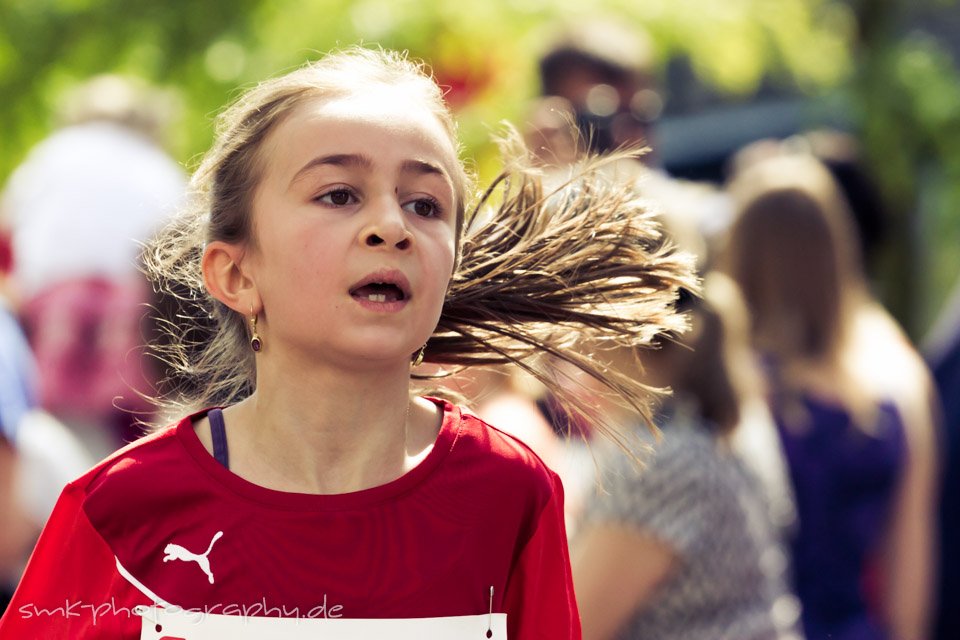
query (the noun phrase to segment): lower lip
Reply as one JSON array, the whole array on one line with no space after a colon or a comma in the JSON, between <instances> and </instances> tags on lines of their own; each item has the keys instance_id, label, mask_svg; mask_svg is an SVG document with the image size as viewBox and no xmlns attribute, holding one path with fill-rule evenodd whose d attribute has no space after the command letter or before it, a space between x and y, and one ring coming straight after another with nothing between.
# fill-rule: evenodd
<instances>
[{"instance_id":1,"label":"lower lip","mask_svg":"<svg viewBox=\"0 0 960 640\"><path fill-rule=\"evenodd\" d=\"M393 313L401 311L408 303L407 299L387 302L383 302L373 301L367 298L352 297L354 301L367 310L380 313Z\"/></svg>"}]
</instances>

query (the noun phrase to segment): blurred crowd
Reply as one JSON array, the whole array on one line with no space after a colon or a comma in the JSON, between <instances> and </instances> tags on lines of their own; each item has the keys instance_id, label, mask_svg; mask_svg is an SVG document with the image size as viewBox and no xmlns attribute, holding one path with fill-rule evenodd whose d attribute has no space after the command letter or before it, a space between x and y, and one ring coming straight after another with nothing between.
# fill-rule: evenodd
<instances>
[{"instance_id":1,"label":"blurred crowd","mask_svg":"<svg viewBox=\"0 0 960 640\"><path fill-rule=\"evenodd\" d=\"M0 202L0 444L3 452L0 519L0 587L9 597L30 551L63 486L104 456L144 433L140 421L149 421L154 404L149 400L162 369L146 356L145 344L151 336L153 292L137 266L141 244L175 211L186 191L186 173L161 147L162 132L172 117L165 95L132 78L96 76L64 97L57 130L35 147L5 185Z\"/></svg>"},{"instance_id":2,"label":"blurred crowd","mask_svg":"<svg viewBox=\"0 0 960 640\"><path fill-rule=\"evenodd\" d=\"M703 280L702 291L682 291L677 303L690 320L686 333L659 336L644 351L595 353L620 373L638 377L655 390L655 430L592 383L558 367L557 374L622 430L617 445L592 439L589 416L572 415L519 370L460 371L442 382L488 422L527 441L563 477L575 584L586 639L619 638L908 640L960 638L960 570L957 547L957 454L960 425L960 287L920 350L873 295L872 257L883 240L881 202L847 132L809 131L785 140L759 140L731 155L724 184L693 183L670 176L658 162L656 125L663 108L652 47L642 32L600 21L561 34L540 60L541 92L520 124L530 149L559 188L586 155L650 147L639 159L625 155L610 171L635 183L676 248L694 256ZM127 78L99 76L67 96L59 128L36 147L5 185L0 203L0 520L0 591L12 592L28 553L62 486L96 460L140 435L156 417L150 400L165 372L145 351L158 323L172 318L136 267L141 244L175 212L186 191L185 173L162 149L162 130L172 116L156 91Z\"/></svg>"}]
</instances>

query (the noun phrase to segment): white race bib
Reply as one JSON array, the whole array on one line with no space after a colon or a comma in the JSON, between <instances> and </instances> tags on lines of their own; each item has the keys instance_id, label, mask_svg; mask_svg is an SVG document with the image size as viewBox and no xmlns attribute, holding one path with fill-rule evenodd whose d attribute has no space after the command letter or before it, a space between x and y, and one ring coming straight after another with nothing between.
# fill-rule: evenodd
<instances>
[{"instance_id":1,"label":"white race bib","mask_svg":"<svg viewBox=\"0 0 960 640\"><path fill-rule=\"evenodd\" d=\"M322 619L204 614L176 608L168 609L156 606L136 607L136 613L142 617L141 640L272 640L507 640L506 625L507 614L502 613L455 617L396 619Z\"/></svg>"}]
</instances>

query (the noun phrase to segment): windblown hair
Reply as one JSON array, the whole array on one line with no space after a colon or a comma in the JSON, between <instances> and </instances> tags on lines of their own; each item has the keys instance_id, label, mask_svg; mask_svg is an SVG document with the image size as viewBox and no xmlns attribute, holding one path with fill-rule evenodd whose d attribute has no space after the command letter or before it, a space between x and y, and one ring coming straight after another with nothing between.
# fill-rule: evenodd
<instances>
[{"instance_id":1,"label":"windblown hair","mask_svg":"<svg viewBox=\"0 0 960 640\"><path fill-rule=\"evenodd\" d=\"M574 348L579 339L624 346L642 345L659 332L683 330L683 318L673 307L679 287L696 287L690 260L669 248L631 186L609 178L603 167L609 161L596 159L574 172L564 185L547 190L515 133L502 145L508 157L504 171L467 212L467 173L456 178L458 261L439 323L426 349L425 360L436 364L462 366L515 363L555 391L561 389L543 355L567 361L598 380L646 417L649 392L635 381L611 371ZM158 354L172 372L165 399L178 409L235 403L253 392L256 371L243 317L206 294L199 267L204 242L216 239L237 242L251 239L250 203L260 175L259 148L266 135L306 98L330 95L367 82L401 85L422 93L425 103L438 115L455 142L455 129L439 90L422 67L395 53L351 48L252 89L221 117L218 140L193 177L196 204L149 246L144 261L159 290L175 299L178 311L166 323L173 338ZM590 409L572 399L572 409L581 413Z\"/></svg>"}]
</instances>

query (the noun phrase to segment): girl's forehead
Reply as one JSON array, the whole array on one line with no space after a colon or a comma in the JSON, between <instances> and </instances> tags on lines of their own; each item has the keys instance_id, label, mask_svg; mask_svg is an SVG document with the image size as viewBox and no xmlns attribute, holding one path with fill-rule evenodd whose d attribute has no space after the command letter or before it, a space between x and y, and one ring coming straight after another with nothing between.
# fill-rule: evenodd
<instances>
[{"instance_id":1,"label":"girl's forehead","mask_svg":"<svg viewBox=\"0 0 960 640\"><path fill-rule=\"evenodd\" d=\"M387 96L382 91L311 99L297 106L268 136L260 150L261 162L265 162L266 178L287 179L296 174L303 165L318 157L338 155L370 158L383 169L409 161L417 161L441 167L454 190L458 191L458 179L462 170L453 139L437 115L422 100L418 101L403 93L394 91Z\"/></svg>"},{"instance_id":2,"label":"girl's forehead","mask_svg":"<svg viewBox=\"0 0 960 640\"><path fill-rule=\"evenodd\" d=\"M315 98L300 105L293 116L303 125L313 124L369 127L398 134L414 132L425 138L429 138L452 150L455 146L451 136L437 115L423 99L397 89L387 87L360 93L356 92L329 98Z\"/></svg>"},{"instance_id":3,"label":"girl's forehead","mask_svg":"<svg viewBox=\"0 0 960 640\"><path fill-rule=\"evenodd\" d=\"M424 99L418 100L409 93L388 87L367 92L355 92L333 97L314 98L299 104L270 136L264 151L275 158L298 152L311 153L313 148L320 146L363 151L362 147L371 147L370 152L388 153L399 145L412 154L432 156L432 160L441 163L453 176L458 159L454 140L435 112L429 108Z\"/></svg>"}]
</instances>

